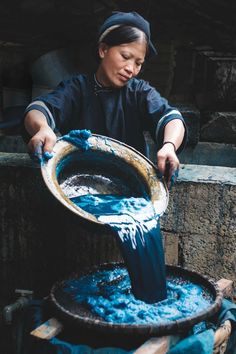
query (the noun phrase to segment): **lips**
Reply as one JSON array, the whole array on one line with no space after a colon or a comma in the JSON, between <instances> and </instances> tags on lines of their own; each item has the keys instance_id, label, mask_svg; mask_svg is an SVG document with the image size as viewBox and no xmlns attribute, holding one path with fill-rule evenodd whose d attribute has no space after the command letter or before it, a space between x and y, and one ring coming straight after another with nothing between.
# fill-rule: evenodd
<instances>
[{"instance_id":1,"label":"lips","mask_svg":"<svg viewBox=\"0 0 236 354\"><path fill-rule=\"evenodd\" d=\"M129 80L130 80L131 77L126 76L121 74L119 74L119 77L121 81L126 82Z\"/></svg>"}]
</instances>

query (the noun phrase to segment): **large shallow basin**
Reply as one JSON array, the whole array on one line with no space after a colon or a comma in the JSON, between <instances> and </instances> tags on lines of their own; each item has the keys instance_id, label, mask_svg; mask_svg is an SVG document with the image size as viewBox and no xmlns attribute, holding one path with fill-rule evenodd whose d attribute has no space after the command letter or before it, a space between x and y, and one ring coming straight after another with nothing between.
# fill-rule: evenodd
<instances>
[{"instance_id":1,"label":"large shallow basin","mask_svg":"<svg viewBox=\"0 0 236 354\"><path fill-rule=\"evenodd\" d=\"M53 150L54 156L42 165L42 176L47 186L53 195L67 208L82 218L94 223L101 224L101 222L93 215L80 208L69 199L72 197L84 194L116 194L128 196L145 196L150 199L157 215L161 216L167 208L168 202L168 192L165 183L160 177L154 164L143 155L136 150L125 144L113 139L98 135L93 135L88 139L91 146L87 151L85 151L65 141L61 140L57 142Z\"/></svg>"}]
</instances>

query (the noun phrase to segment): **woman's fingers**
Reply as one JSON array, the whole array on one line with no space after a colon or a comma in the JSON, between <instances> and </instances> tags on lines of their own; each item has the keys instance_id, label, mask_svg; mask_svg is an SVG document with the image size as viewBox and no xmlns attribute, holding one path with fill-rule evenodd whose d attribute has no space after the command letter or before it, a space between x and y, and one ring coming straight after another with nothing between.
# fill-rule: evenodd
<instances>
[{"instance_id":1,"label":"woman's fingers","mask_svg":"<svg viewBox=\"0 0 236 354\"><path fill-rule=\"evenodd\" d=\"M169 185L168 188L171 189L176 182L177 178L178 178L179 170L180 169L176 169L173 173L170 179Z\"/></svg>"},{"instance_id":2,"label":"woman's fingers","mask_svg":"<svg viewBox=\"0 0 236 354\"><path fill-rule=\"evenodd\" d=\"M165 178L168 188L172 188L171 187L175 182L177 178L179 167L179 161L176 155L174 150L171 146L166 144L158 151L157 156L157 165L160 172Z\"/></svg>"},{"instance_id":3,"label":"woman's fingers","mask_svg":"<svg viewBox=\"0 0 236 354\"><path fill-rule=\"evenodd\" d=\"M172 189L171 188L177 180L178 174L179 169L178 164L171 162L168 160L167 159L166 163L164 175L164 177L166 181L168 189Z\"/></svg>"},{"instance_id":4,"label":"woman's fingers","mask_svg":"<svg viewBox=\"0 0 236 354\"><path fill-rule=\"evenodd\" d=\"M56 140L56 136L49 126L48 128L47 128L43 127L45 128L39 130L31 139L28 144L28 148L30 157L35 161L38 162L42 162L44 158L47 160L52 157L52 151L57 139Z\"/></svg>"},{"instance_id":5,"label":"woman's fingers","mask_svg":"<svg viewBox=\"0 0 236 354\"><path fill-rule=\"evenodd\" d=\"M41 141L39 141L36 145L32 143L31 145L30 143L29 154L30 158L34 161L36 162L40 162L42 159L43 149L43 145Z\"/></svg>"},{"instance_id":6,"label":"woman's fingers","mask_svg":"<svg viewBox=\"0 0 236 354\"><path fill-rule=\"evenodd\" d=\"M48 152L51 153L55 144L57 139L55 134L52 132L53 134L50 133L50 135L46 135L44 143L44 152Z\"/></svg>"}]
</instances>

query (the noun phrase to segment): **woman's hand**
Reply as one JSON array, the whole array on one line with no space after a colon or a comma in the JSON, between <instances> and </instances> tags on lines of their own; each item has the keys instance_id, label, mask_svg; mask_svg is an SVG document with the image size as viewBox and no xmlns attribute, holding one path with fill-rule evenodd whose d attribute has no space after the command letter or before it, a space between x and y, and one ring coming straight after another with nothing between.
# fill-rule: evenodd
<instances>
[{"instance_id":1,"label":"woman's hand","mask_svg":"<svg viewBox=\"0 0 236 354\"><path fill-rule=\"evenodd\" d=\"M178 175L179 165L180 165L179 160L175 152L175 150L174 146L170 143L165 143L161 149L157 152L157 163L158 169L160 172L164 177L166 181L168 189L170 189L172 183L174 183Z\"/></svg>"},{"instance_id":2,"label":"woman's hand","mask_svg":"<svg viewBox=\"0 0 236 354\"><path fill-rule=\"evenodd\" d=\"M166 124L164 131L164 142L162 147L157 153L157 162L158 168L160 172L165 178L169 190L174 182L175 183L176 179L178 176L179 164L180 166L179 160L176 154L177 149L179 148L184 138L185 130L184 123L178 119L174 119Z\"/></svg>"},{"instance_id":3,"label":"woman's hand","mask_svg":"<svg viewBox=\"0 0 236 354\"><path fill-rule=\"evenodd\" d=\"M41 162L43 158L49 159L52 155L52 150L56 142L57 138L54 132L49 126L45 117L41 112L36 110L31 110L33 111L28 112L26 116L24 121L25 127L28 132L31 136L31 138L28 144L28 149L30 157L35 161Z\"/></svg>"},{"instance_id":4,"label":"woman's hand","mask_svg":"<svg viewBox=\"0 0 236 354\"><path fill-rule=\"evenodd\" d=\"M28 144L28 148L30 156L35 160L40 162L41 161L43 156L47 158L47 156L49 157L56 142L57 138L55 134L52 129L48 126L43 126L30 140Z\"/></svg>"}]
</instances>

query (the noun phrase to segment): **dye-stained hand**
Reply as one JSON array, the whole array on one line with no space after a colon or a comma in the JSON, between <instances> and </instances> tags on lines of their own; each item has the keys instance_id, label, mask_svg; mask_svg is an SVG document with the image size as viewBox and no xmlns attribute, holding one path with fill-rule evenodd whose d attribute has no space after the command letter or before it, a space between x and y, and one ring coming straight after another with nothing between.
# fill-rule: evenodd
<instances>
[{"instance_id":1,"label":"dye-stained hand","mask_svg":"<svg viewBox=\"0 0 236 354\"><path fill-rule=\"evenodd\" d=\"M49 126L47 127L44 126L32 137L28 144L28 148L30 157L36 162L42 162L44 158L45 159L47 160L52 157L52 150L56 142L57 138L55 134Z\"/></svg>"},{"instance_id":2,"label":"dye-stained hand","mask_svg":"<svg viewBox=\"0 0 236 354\"><path fill-rule=\"evenodd\" d=\"M177 178L178 174L179 166L180 165L179 160L174 150L174 147L170 144L165 144L157 153L157 164L159 172L163 175L166 181L168 189L170 189L175 182Z\"/></svg>"}]
</instances>

